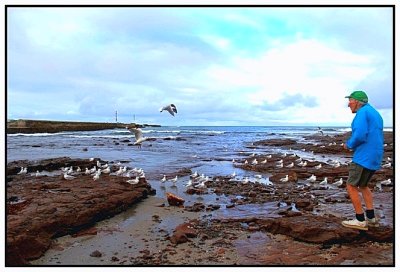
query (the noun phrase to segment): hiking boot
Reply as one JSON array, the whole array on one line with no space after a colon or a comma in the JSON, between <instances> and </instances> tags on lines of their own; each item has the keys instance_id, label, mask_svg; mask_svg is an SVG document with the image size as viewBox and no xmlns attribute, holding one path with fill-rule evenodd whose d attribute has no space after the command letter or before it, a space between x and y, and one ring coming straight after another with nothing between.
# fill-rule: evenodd
<instances>
[{"instance_id":1,"label":"hiking boot","mask_svg":"<svg viewBox=\"0 0 400 272\"><path fill-rule=\"evenodd\" d=\"M360 221L356 219L352 219L354 220L350 220L342 221L342 225L346 227L351 228L362 230L368 230L368 226L366 221Z\"/></svg>"},{"instance_id":2,"label":"hiking boot","mask_svg":"<svg viewBox=\"0 0 400 272\"><path fill-rule=\"evenodd\" d=\"M367 218L367 221L366 219L368 227L379 227L379 223L376 217L375 217L371 219Z\"/></svg>"}]
</instances>

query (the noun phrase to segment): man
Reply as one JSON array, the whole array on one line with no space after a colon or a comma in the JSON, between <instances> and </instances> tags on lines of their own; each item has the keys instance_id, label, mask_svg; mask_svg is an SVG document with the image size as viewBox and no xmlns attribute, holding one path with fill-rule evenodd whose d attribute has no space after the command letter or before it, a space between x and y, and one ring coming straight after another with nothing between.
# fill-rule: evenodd
<instances>
[{"instance_id":1,"label":"man","mask_svg":"<svg viewBox=\"0 0 400 272\"><path fill-rule=\"evenodd\" d=\"M380 168L383 155L383 121L381 116L368 102L368 98L365 92L361 91L353 91L350 95L345 97L349 99L348 105L353 113L356 113L351 125L352 129L352 134L343 147L354 151L352 163L349 168L349 175L346 187L356 214L356 219L344 221L342 221L342 226L363 230L368 230L368 227L374 227L378 226L378 222L375 217L373 205L373 197L372 193L368 187L368 183L374 172ZM360 191L366 207L366 218L365 218L359 193Z\"/></svg>"}]
</instances>

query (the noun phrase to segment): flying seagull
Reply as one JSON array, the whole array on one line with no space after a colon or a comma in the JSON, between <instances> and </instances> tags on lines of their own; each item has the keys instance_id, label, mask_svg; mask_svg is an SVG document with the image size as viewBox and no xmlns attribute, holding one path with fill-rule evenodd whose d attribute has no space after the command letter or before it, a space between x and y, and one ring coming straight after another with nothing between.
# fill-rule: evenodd
<instances>
[{"instance_id":1,"label":"flying seagull","mask_svg":"<svg viewBox=\"0 0 400 272\"><path fill-rule=\"evenodd\" d=\"M177 113L177 110L175 105L174 104L170 104L166 106L161 108L160 111L161 112L165 110L169 112L172 116L175 116L175 113Z\"/></svg>"},{"instance_id":2,"label":"flying seagull","mask_svg":"<svg viewBox=\"0 0 400 272\"><path fill-rule=\"evenodd\" d=\"M140 149L141 147L141 143L147 140L147 137L143 137L143 134L141 129L140 128L132 127L133 128L126 127L130 132L134 133L136 140L134 144L139 146Z\"/></svg>"}]
</instances>

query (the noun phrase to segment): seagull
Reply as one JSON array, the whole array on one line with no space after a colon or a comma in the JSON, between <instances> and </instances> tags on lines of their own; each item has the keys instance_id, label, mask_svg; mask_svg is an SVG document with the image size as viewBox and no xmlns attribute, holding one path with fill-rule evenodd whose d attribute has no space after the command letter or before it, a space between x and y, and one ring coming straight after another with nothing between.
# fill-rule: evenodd
<instances>
[{"instance_id":1,"label":"seagull","mask_svg":"<svg viewBox=\"0 0 400 272\"><path fill-rule=\"evenodd\" d=\"M127 180L126 182L130 183L130 184L134 185L139 183L139 177L134 178L136 179Z\"/></svg>"},{"instance_id":2,"label":"seagull","mask_svg":"<svg viewBox=\"0 0 400 272\"><path fill-rule=\"evenodd\" d=\"M164 107L160 108L160 112L164 111L165 110L169 112L172 116L175 116L175 113L177 113L177 110L175 105L174 104L170 104Z\"/></svg>"},{"instance_id":3,"label":"seagull","mask_svg":"<svg viewBox=\"0 0 400 272\"><path fill-rule=\"evenodd\" d=\"M173 184L172 183L172 187L175 187L176 185L177 179L178 181L178 176L176 176L176 177L170 180Z\"/></svg>"},{"instance_id":4,"label":"seagull","mask_svg":"<svg viewBox=\"0 0 400 272\"><path fill-rule=\"evenodd\" d=\"M341 177L339 180L333 183L333 185L338 186L338 187L342 185L343 184L343 180Z\"/></svg>"},{"instance_id":5,"label":"seagull","mask_svg":"<svg viewBox=\"0 0 400 272\"><path fill-rule=\"evenodd\" d=\"M316 181L316 177L313 173L307 180L308 181L315 182Z\"/></svg>"},{"instance_id":6,"label":"seagull","mask_svg":"<svg viewBox=\"0 0 400 272\"><path fill-rule=\"evenodd\" d=\"M324 180L319 183L321 185L327 185L328 183L327 177L325 177Z\"/></svg>"},{"instance_id":7,"label":"seagull","mask_svg":"<svg viewBox=\"0 0 400 272\"><path fill-rule=\"evenodd\" d=\"M75 177L67 174L68 173L64 173L63 177L65 178L63 179L70 180L75 179Z\"/></svg>"},{"instance_id":8,"label":"seagull","mask_svg":"<svg viewBox=\"0 0 400 272\"><path fill-rule=\"evenodd\" d=\"M96 166L94 166L89 170L90 172L90 174L92 174L96 172L97 170Z\"/></svg>"},{"instance_id":9,"label":"seagull","mask_svg":"<svg viewBox=\"0 0 400 272\"><path fill-rule=\"evenodd\" d=\"M252 161L252 165L257 165L258 163L257 159L255 159Z\"/></svg>"},{"instance_id":10,"label":"seagull","mask_svg":"<svg viewBox=\"0 0 400 272\"><path fill-rule=\"evenodd\" d=\"M23 167L22 166L20 170L17 174L19 175L20 174L26 174L27 173L27 169Z\"/></svg>"},{"instance_id":11,"label":"seagull","mask_svg":"<svg viewBox=\"0 0 400 272\"><path fill-rule=\"evenodd\" d=\"M185 184L186 187L190 187L193 186L193 183L191 179Z\"/></svg>"},{"instance_id":12,"label":"seagull","mask_svg":"<svg viewBox=\"0 0 400 272\"><path fill-rule=\"evenodd\" d=\"M163 179L162 177L161 182L164 182L162 183L166 182L167 178L166 179L166 175L163 175Z\"/></svg>"},{"instance_id":13,"label":"seagull","mask_svg":"<svg viewBox=\"0 0 400 272\"><path fill-rule=\"evenodd\" d=\"M317 169L319 169L323 166L320 164L314 167Z\"/></svg>"},{"instance_id":14,"label":"seagull","mask_svg":"<svg viewBox=\"0 0 400 272\"><path fill-rule=\"evenodd\" d=\"M283 182L287 182L289 179L288 175L286 175L285 178L281 178L280 181Z\"/></svg>"},{"instance_id":15,"label":"seagull","mask_svg":"<svg viewBox=\"0 0 400 272\"><path fill-rule=\"evenodd\" d=\"M37 177L43 176L42 175L39 171L38 169L35 174L36 178Z\"/></svg>"},{"instance_id":16,"label":"seagull","mask_svg":"<svg viewBox=\"0 0 400 272\"><path fill-rule=\"evenodd\" d=\"M70 167L67 171L66 173L68 174L72 174L73 172L73 166L70 166Z\"/></svg>"},{"instance_id":17,"label":"seagull","mask_svg":"<svg viewBox=\"0 0 400 272\"><path fill-rule=\"evenodd\" d=\"M380 191L382 191L382 187L381 182L377 182L375 186L375 188L376 188Z\"/></svg>"},{"instance_id":18,"label":"seagull","mask_svg":"<svg viewBox=\"0 0 400 272\"><path fill-rule=\"evenodd\" d=\"M97 173L93 176L93 180L95 180L95 181L99 179L100 177L100 172L95 172Z\"/></svg>"},{"instance_id":19,"label":"seagull","mask_svg":"<svg viewBox=\"0 0 400 272\"><path fill-rule=\"evenodd\" d=\"M288 209L294 212L300 212L296 207L295 203L291 203L291 207Z\"/></svg>"},{"instance_id":20,"label":"seagull","mask_svg":"<svg viewBox=\"0 0 400 272\"><path fill-rule=\"evenodd\" d=\"M262 164L266 164L267 163L267 159L263 159L265 160L261 161Z\"/></svg>"},{"instance_id":21,"label":"seagull","mask_svg":"<svg viewBox=\"0 0 400 272\"><path fill-rule=\"evenodd\" d=\"M320 126L319 128L318 126L318 132L322 135L323 135L323 131Z\"/></svg>"},{"instance_id":22,"label":"seagull","mask_svg":"<svg viewBox=\"0 0 400 272\"><path fill-rule=\"evenodd\" d=\"M199 176L197 171L194 171L196 172L189 176L192 178L195 178Z\"/></svg>"},{"instance_id":23,"label":"seagull","mask_svg":"<svg viewBox=\"0 0 400 272\"><path fill-rule=\"evenodd\" d=\"M388 163L384 164L383 163L382 168L390 168L392 166L390 162Z\"/></svg>"},{"instance_id":24,"label":"seagull","mask_svg":"<svg viewBox=\"0 0 400 272\"><path fill-rule=\"evenodd\" d=\"M205 180L204 180L202 181L201 182L201 183L195 186L195 188L204 189L208 187L205 185Z\"/></svg>"},{"instance_id":25,"label":"seagull","mask_svg":"<svg viewBox=\"0 0 400 272\"><path fill-rule=\"evenodd\" d=\"M294 162L291 163L286 166L287 168L291 168L294 167Z\"/></svg>"},{"instance_id":26,"label":"seagull","mask_svg":"<svg viewBox=\"0 0 400 272\"><path fill-rule=\"evenodd\" d=\"M136 140L134 144L139 146L140 149L141 147L141 143L147 140L149 138L143 136L142 130L139 128L132 127L134 128L125 127L131 132L134 133Z\"/></svg>"},{"instance_id":27,"label":"seagull","mask_svg":"<svg viewBox=\"0 0 400 272\"><path fill-rule=\"evenodd\" d=\"M90 175L91 173L91 171L86 167L85 171L85 175Z\"/></svg>"},{"instance_id":28,"label":"seagull","mask_svg":"<svg viewBox=\"0 0 400 272\"><path fill-rule=\"evenodd\" d=\"M392 184L392 182L390 178L386 180L380 182L380 184L387 186Z\"/></svg>"},{"instance_id":29,"label":"seagull","mask_svg":"<svg viewBox=\"0 0 400 272\"><path fill-rule=\"evenodd\" d=\"M108 174L112 171L111 170L109 166L108 167L100 171L103 173Z\"/></svg>"},{"instance_id":30,"label":"seagull","mask_svg":"<svg viewBox=\"0 0 400 272\"><path fill-rule=\"evenodd\" d=\"M119 171L118 169L115 173L116 175L120 175L124 173L123 168L124 167L120 166Z\"/></svg>"}]
</instances>

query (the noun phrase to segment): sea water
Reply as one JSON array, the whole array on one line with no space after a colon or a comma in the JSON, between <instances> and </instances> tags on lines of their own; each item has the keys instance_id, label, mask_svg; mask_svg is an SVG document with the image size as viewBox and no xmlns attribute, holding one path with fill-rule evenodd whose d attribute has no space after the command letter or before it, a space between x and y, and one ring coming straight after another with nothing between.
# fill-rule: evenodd
<instances>
[{"instance_id":1,"label":"sea water","mask_svg":"<svg viewBox=\"0 0 400 272\"><path fill-rule=\"evenodd\" d=\"M305 136L318 135L318 127L297 127L289 126L285 127L257 126L185 126L167 127L147 127L142 129L144 137L152 138L152 141L145 141L140 149L132 144L135 140L134 135L125 129L119 129L92 131L73 131L54 133L14 134L7 134L7 162L18 160L37 160L61 157L79 158L83 159L96 158L110 162L122 162L129 167L143 168L147 173L161 178L163 173L170 173L186 168L196 171L207 171L206 175L226 175L232 173L232 160L237 160L254 153L259 154L271 152L288 152L282 147L256 147L252 145L255 141L281 138L293 139L297 141L304 141ZM327 127L323 129L325 135L333 135L351 130L345 127Z\"/></svg>"}]
</instances>

